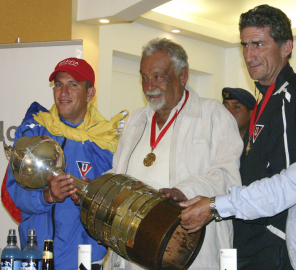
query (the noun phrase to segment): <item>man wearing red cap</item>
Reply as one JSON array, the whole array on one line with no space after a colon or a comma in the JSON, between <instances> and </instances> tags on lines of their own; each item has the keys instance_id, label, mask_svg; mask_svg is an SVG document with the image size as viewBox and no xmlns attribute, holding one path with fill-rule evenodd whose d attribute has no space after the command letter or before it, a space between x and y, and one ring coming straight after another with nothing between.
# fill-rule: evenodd
<instances>
[{"instance_id":1,"label":"man wearing red cap","mask_svg":"<svg viewBox=\"0 0 296 270\"><path fill-rule=\"evenodd\" d=\"M68 58L58 63L54 71L49 78L49 82L54 81L53 94L55 103L49 111L35 102L31 105L22 123L18 128L15 135L15 143L21 136L49 136L56 140L60 145L64 152L66 164L65 174L53 178L49 177L47 187L39 190L27 190L18 186L9 167L7 179L7 189L14 203L21 211L21 221L19 227L20 240L22 249L26 246L26 238L29 229L36 229L38 247L43 251L43 239L54 239L54 253L55 269L69 270L78 268L77 252L79 244L92 244L92 269L100 269L104 257L107 249L90 237L80 221L80 207L74 204L71 196L74 192L73 180L68 173L83 179L94 179L112 167L112 160L122 129L122 125L125 121L128 113L124 111L116 116L110 121L106 121L90 102L95 95L96 91L94 87L95 75L91 66L85 60L74 58Z\"/></svg>"}]
</instances>

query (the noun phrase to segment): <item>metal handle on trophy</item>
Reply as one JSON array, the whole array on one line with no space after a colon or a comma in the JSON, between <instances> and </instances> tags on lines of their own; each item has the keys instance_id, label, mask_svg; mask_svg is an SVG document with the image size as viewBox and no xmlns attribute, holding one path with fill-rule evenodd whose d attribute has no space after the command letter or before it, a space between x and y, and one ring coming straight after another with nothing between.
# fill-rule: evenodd
<instances>
[{"instance_id":1,"label":"metal handle on trophy","mask_svg":"<svg viewBox=\"0 0 296 270\"><path fill-rule=\"evenodd\" d=\"M25 188L33 188L31 189L41 188L47 185L47 179L50 173L55 177L61 174L64 174L65 162L63 151L57 142L51 138L46 136L37 136L35 137L22 137L16 142L15 147L9 146L3 140L3 144L6 156L10 159L10 164L11 170L18 184ZM83 198L88 184L80 179L70 174L74 181L73 185L77 188L75 192L80 198Z\"/></svg>"},{"instance_id":2,"label":"metal handle on trophy","mask_svg":"<svg viewBox=\"0 0 296 270\"><path fill-rule=\"evenodd\" d=\"M83 199L85 195L85 191L88 185L88 183L76 177L69 173L66 174L70 175L74 180L73 185L76 187L75 194L79 196L81 198L79 199ZM61 169L56 169L52 170L53 177L55 177L59 175L64 174L66 173Z\"/></svg>"},{"instance_id":3,"label":"metal handle on trophy","mask_svg":"<svg viewBox=\"0 0 296 270\"><path fill-rule=\"evenodd\" d=\"M5 154L7 159L9 160L10 157L12 152L13 152L14 147L10 146L9 146L5 143L5 139L3 136L3 146Z\"/></svg>"}]
</instances>

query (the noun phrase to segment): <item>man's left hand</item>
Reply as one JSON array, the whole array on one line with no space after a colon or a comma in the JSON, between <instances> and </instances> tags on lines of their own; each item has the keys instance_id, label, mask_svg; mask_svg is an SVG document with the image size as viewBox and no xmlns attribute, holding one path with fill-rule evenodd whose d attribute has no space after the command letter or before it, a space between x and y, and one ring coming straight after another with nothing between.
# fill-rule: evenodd
<instances>
[{"instance_id":1,"label":"man's left hand","mask_svg":"<svg viewBox=\"0 0 296 270\"><path fill-rule=\"evenodd\" d=\"M173 188L171 189L167 188L163 188L159 190L160 193L164 193L165 194L167 198L171 198L175 201L178 201L179 202L187 200L187 198L179 189Z\"/></svg>"},{"instance_id":2,"label":"man's left hand","mask_svg":"<svg viewBox=\"0 0 296 270\"><path fill-rule=\"evenodd\" d=\"M190 200L186 201L180 203L180 206L184 207L188 207L182 211L181 218L181 222L180 222L182 226L183 227L188 230L188 233L192 233L197 231L201 229L204 225L208 224L213 218L213 217L210 213L210 198L199 196L196 197Z\"/></svg>"}]
</instances>

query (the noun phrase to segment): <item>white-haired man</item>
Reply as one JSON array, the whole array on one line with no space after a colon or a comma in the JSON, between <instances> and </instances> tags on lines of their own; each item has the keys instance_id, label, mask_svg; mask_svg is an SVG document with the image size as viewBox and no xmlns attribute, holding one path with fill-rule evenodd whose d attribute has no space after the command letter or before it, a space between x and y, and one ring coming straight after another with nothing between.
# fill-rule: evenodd
<instances>
[{"instance_id":1,"label":"white-haired man","mask_svg":"<svg viewBox=\"0 0 296 270\"><path fill-rule=\"evenodd\" d=\"M140 72L142 79L142 88L149 103L147 107L136 110L131 114L119 143L113 162L113 172L128 174L156 188L175 200L180 201L193 198L198 194L212 196L226 192L231 184L240 184L239 165L239 159L242 149L242 143L235 120L227 111L221 103L214 100L201 98L187 85L188 75L188 67L187 54L181 46L167 39L153 39L143 49L140 67ZM203 245L195 261L189 269L219 269L219 248L232 248L232 224L228 221L209 224ZM127 269L128 261L122 261L120 257L113 252L112 257L111 268L117 265L118 269ZM131 263L131 269L140 269L137 265Z\"/></svg>"}]
</instances>

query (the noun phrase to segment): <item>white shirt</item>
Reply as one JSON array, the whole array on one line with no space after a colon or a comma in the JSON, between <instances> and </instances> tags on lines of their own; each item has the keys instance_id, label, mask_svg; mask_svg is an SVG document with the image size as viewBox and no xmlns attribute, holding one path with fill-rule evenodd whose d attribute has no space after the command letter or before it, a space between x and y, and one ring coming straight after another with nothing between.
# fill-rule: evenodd
<instances>
[{"instance_id":1,"label":"white shirt","mask_svg":"<svg viewBox=\"0 0 296 270\"><path fill-rule=\"evenodd\" d=\"M231 185L241 185L239 170L239 159L243 147L243 143L239 134L236 120L219 101L210 99L203 99L187 85L186 89L189 93L189 97L186 104L176 119L172 135L169 157L169 180L170 188L175 187L182 191L187 198L191 199L200 194L209 197L226 193ZM189 269L196 270L210 270L219 268L219 258L220 248L232 248L232 222L229 220L221 222L213 222L207 226L207 232L204 239L203 246L194 262L192 264ZM113 159L113 169L108 172L112 173L126 174L129 166L130 158L133 152L137 147L148 121L146 112L152 109L148 106L137 110L132 113L127 121L123 134L120 138L116 152ZM112 261L117 262L116 258L112 257Z\"/></svg>"},{"instance_id":2,"label":"white shirt","mask_svg":"<svg viewBox=\"0 0 296 270\"><path fill-rule=\"evenodd\" d=\"M156 156L156 161L151 167L147 167L142 163L146 155L151 152L150 139L151 133L152 119L155 112L150 110L147 114L148 121L143 134L135 149L132 153L130 159L127 170L127 174L132 176L156 189L165 188L169 188L169 165L170 149L172 134L174 126L174 121L171 125L165 134L159 142L153 151ZM180 109L184 103L185 97L185 91L180 101L176 107L172 110L165 124L160 131L156 123L156 133L155 140L157 140L159 134L167 125L173 117L176 111ZM132 270L144 269L143 268L133 263L129 263Z\"/></svg>"},{"instance_id":3,"label":"white shirt","mask_svg":"<svg viewBox=\"0 0 296 270\"><path fill-rule=\"evenodd\" d=\"M148 114L148 121L141 139L138 143L130 158L130 161L127 170L127 174L131 175L141 181L142 181L156 189L165 188L169 188L169 160L170 146L173 128L173 123L170 127L157 145L153 152L156 156L156 161L151 167L147 167L142 163L147 154L151 153L150 138L151 134L152 116ZM160 130L156 123L156 135L156 140L161 130L163 130L165 126ZM171 111L170 120L172 113ZM177 110L173 110L174 112Z\"/></svg>"},{"instance_id":4,"label":"white shirt","mask_svg":"<svg viewBox=\"0 0 296 270\"><path fill-rule=\"evenodd\" d=\"M127 174L132 176L156 189L165 188L169 188L169 165L170 149L172 134L174 126L174 121L159 142L153 151L156 156L156 161L151 167L147 167L142 163L147 154L151 152L150 139L151 133L152 119L155 113L152 109L146 112L148 120L141 138L133 152L132 152L127 170ZM167 125L174 116L176 111L181 108L185 100L185 90L183 95L177 106L173 108L164 126L163 125L161 131L156 123L156 134L155 139L156 141L160 133Z\"/></svg>"},{"instance_id":5,"label":"white shirt","mask_svg":"<svg viewBox=\"0 0 296 270\"><path fill-rule=\"evenodd\" d=\"M248 186L230 186L230 194L216 196L216 206L221 217L225 217L234 216L241 219L248 220L273 216L289 208L289 210L286 227L286 235L287 247L291 263L294 269L296 269L296 191L296 162L285 170L278 174L270 178L265 178L259 181L254 182Z\"/></svg>"}]
</instances>

